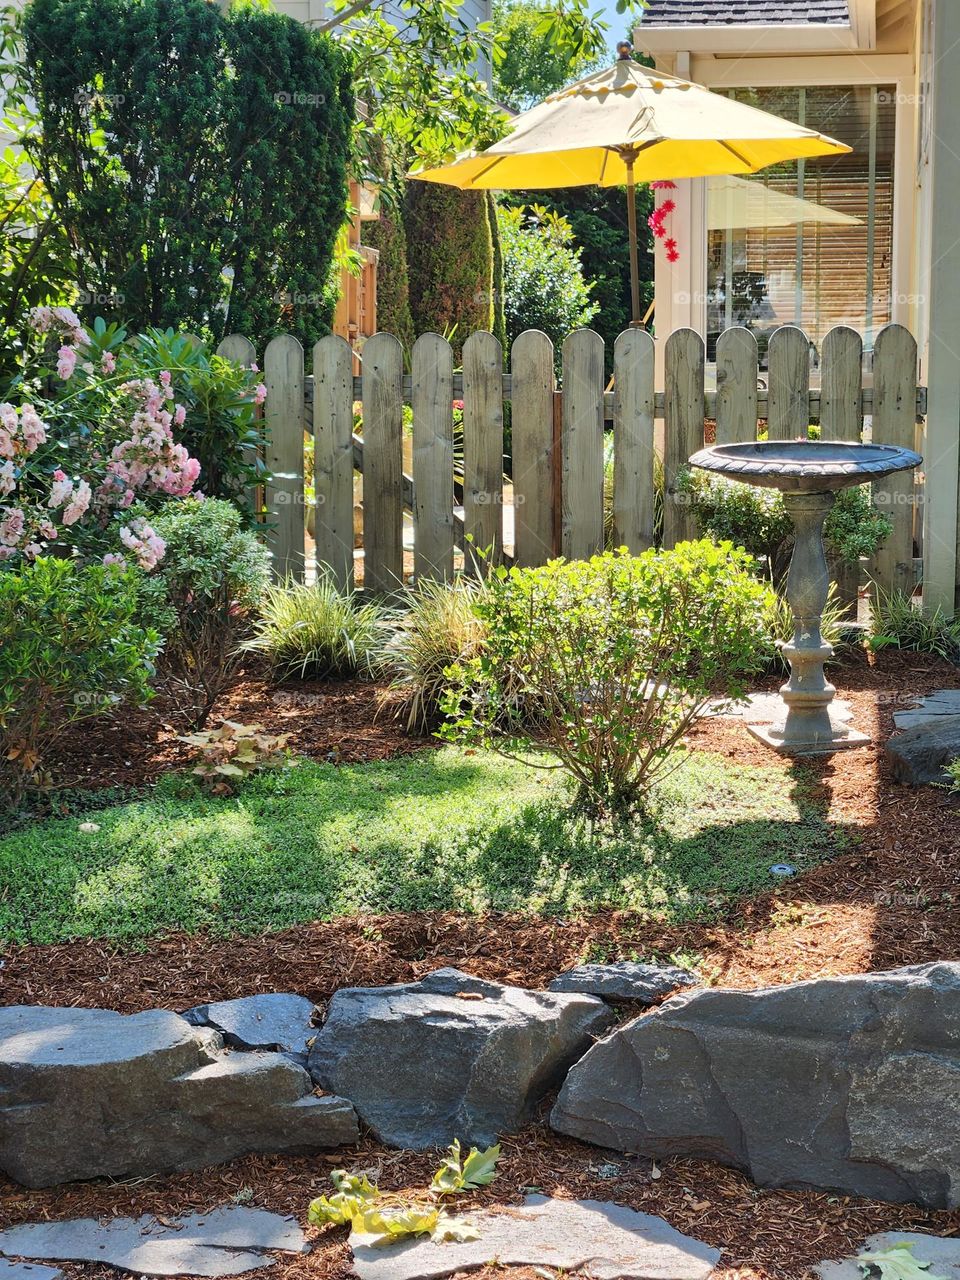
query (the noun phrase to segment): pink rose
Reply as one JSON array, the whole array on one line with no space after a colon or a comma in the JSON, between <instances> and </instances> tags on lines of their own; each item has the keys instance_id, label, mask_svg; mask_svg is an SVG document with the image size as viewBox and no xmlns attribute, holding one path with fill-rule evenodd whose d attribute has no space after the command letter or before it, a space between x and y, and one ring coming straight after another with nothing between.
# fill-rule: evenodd
<instances>
[{"instance_id":1,"label":"pink rose","mask_svg":"<svg viewBox=\"0 0 960 1280\"><path fill-rule=\"evenodd\" d=\"M77 358L77 354L74 348L68 345L63 345L59 350L58 355L57 374L63 380L69 380L73 374L75 367Z\"/></svg>"}]
</instances>

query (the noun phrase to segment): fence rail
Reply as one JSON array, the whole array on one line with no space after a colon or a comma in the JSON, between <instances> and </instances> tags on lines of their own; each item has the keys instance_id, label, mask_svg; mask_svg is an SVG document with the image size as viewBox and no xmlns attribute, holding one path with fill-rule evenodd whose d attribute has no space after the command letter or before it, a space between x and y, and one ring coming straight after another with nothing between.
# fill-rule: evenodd
<instances>
[{"instance_id":1,"label":"fence rail","mask_svg":"<svg viewBox=\"0 0 960 1280\"><path fill-rule=\"evenodd\" d=\"M336 335L319 340L312 352L313 376L306 376L303 348L290 335L274 338L263 353L269 480L265 498L276 573L302 577L306 568L304 432L314 433L314 555L346 588L354 583L354 475L362 473L362 571L365 590L389 593L408 577L446 579L455 571L457 549L469 544L524 565L541 564L552 556L585 557L605 545L605 483L614 543L638 552L653 544L658 453L663 462L663 538L666 546L696 534L692 510L677 482L689 456L712 435L719 443L756 440L762 424L771 440L807 436L817 420L823 440L860 440L867 419L872 440L912 448L926 407L925 389L917 384L917 343L906 329L892 324L878 334L866 382L861 336L845 326L832 329L822 344L819 387L810 387L810 344L802 330L787 326L770 336L766 371L760 372L756 339L747 329L728 329L717 339L716 390L706 385L705 344L695 331L679 329L664 340L664 389L655 388L655 340L642 330L628 330L615 341L612 385L605 385L603 340L589 329L571 333L562 344L560 385L556 383L553 345L542 332L526 331L514 341L506 371L500 345L492 333L473 333L463 345L462 369L454 370L454 351L438 334L424 334L413 344L405 373L405 351L393 335L379 333L365 342L359 377L349 345ZM914 572L915 482L909 473L874 483L874 497L893 522L893 532L869 568L883 588L912 589ZM255 353L246 339L231 335L220 351L249 363ZM462 407L462 472L456 485L454 407ZM510 406L510 476L503 473L505 407ZM841 591L850 600L859 584L857 571L842 576ZM362 435L355 432L354 402L362 406ZM412 409L412 442L403 421L405 405ZM612 437L612 478L605 476Z\"/></svg>"}]
</instances>

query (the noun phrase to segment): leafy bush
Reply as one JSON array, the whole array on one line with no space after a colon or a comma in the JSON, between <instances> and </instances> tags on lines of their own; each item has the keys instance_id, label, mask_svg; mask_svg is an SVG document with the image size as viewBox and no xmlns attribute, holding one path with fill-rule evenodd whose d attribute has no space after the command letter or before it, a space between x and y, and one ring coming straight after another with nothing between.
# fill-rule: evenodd
<instances>
[{"instance_id":1,"label":"leafy bush","mask_svg":"<svg viewBox=\"0 0 960 1280\"><path fill-rule=\"evenodd\" d=\"M334 40L261 4L215 5L202 0L34 0L24 20L26 81L42 126L28 141L29 154L76 249L84 294L114 305L101 313L139 329L179 324L215 340L235 330L259 343L278 331L294 331L306 345L327 332L333 301L327 283L347 198L346 172L354 110L347 57Z\"/></svg>"},{"instance_id":2,"label":"leafy bush","mask_svg":"<svg viewBox=\"0 0 960 1280\"><path fill-rule=\"evenodd\" d=\"M287 745L290 734L272 735L265 733L259 724L247 725L224 719L216 729L181 736L180 740L198 748L200 759L192 772L200 777L211 794L228 795L232 793L234 783L260 770L289 767L292 763Z\"/></svg>"},{"instance_id":3,"label":"leafy bush","mask_svg":"<svg viewBox=\"0 0 960 1280\"><path fill-rule=\"evenodd\" d=\"M934 654L951 661L960 661L960 617L949 619L940 606L931 614L924 614L911 597L900 591L885 592L877 588L874 593L871 606L869 646L874 652L886 648L904 649Z\"/></svg>"},{"instance_id":4,"label":"leafy bush","mask_svg":"<svg viewBox=\"0 0 960 1280\"><path fill-rule=\"evenodd\" d=\"M295 582L267 587L261 602L259 618L254 622L254 635L242 646L245 650L265 654L277 678L323 679L376 674L382 669L382 654L388 614L384 607L373 603L358 603L355 593L343 593L331 578L323 575L314 586Z\"/></svg>"},{"instance_id":5,"label":"leafy bush","mask_svg":"<svg viewBox=\"0 0 960 1280\"><path fill-rule=\"evenodd\" d=\"M947 765L946 770L951 779L950 790L955 793L960 793L960 757Z\"/></svg>"},{"instance_id":6,"label":"leafy bush","mask_svg":"<svg viewBox=\"0 0 960 1280\"><path fill-rule=\"evenodd\" d=\"M591 297L591 286L585 281L579 250L573 246L570 223L537 204L528 208L499 208L498 217L503 256L505 325L510 344L525 329L540 329L549 336L558 350L564 338L572 331L588 325L599 308Z\"/></svg>"},{"instance_id":7,"label":"leafy bush","mask_svg":"<svg viewBox=\"0 0 960 1280\"><path fill-rule=\"evenodd\" d=\"M441 184L413 181L408 184L403 212L409 279L409 302L415 333L455 331L458 349L472 332L492 328L493 250L487 211L487 196L483 191L464 192Z\"/></svg>"},{"instance_id":8,"label":"leafy bush","mask_svg":"<svg viewBox=\"0 0 960 1280\"><path fill-rule=\"evenodd\" d=\"M478 582L459 576L451 585L427 580L409 593L407 610L399 616L395 633L385 651L385 659L395 675L387 695L398 703L398 715L405 715L407 733L426 732L438 720L441 699L447 687L446 670L456 663L472 659L478 652L485 632L475 607L482 588Z\"/></svg>"},{"instance_id":9,"label":"leafy bush","mask_svg":"<svg viewBox=\"0 0 960 1280\"><path fill-rule=\"evenodd\" d=\"M769 590L754 578L751 557L730 545L699 541L632 558L621 551L578 562L553 561L541 568L501 570L492 577L477 609L488 630L482 653L451 671L451 686L442 704L448 719L444 736L476 743L493 742L514 753L531 744L531 733L502 693L505 679L542 710L536 737L577 784L579 802L592 814L624 816L640 803L710 694L742 697L745 677L763 665L764 629Z\"/></svg>"},{"instance_id":10,"label":"leafy bush","mask_svg":"<svg viewBox=\"0 0 960 1280\"><path fill-rule=\"evenodd\" d=\"M43 558L15 573L0 574L0 788L18 796L26 786L48 780L43 768L47 755L67 725L102 713L124 700L139 704L151 696L150 681L159 644L158 632L137 623L138 574L111 566L81 566L74 561Z\"/></svg>"},{"instance_id":11,"label":"leafy bush","mask_svg":"<svg viewBox=\"0 0 960 1280\"><path fill-rule=\"evenodd\" d=\"M720 476L688 468L678 478L678 489L689 496L693 512L702 531L718 541L730 541L767 562L773 581L779 584L786 575L793 546L792 524L781 493L775 490L744 485ZM828 556L841 563L855 563L860 557L873 555L893 529L890 520L873 507L868 485L840 490L824 525L824 539Z\"/></svg>"},{"instance_id":12,"label":"leafy bush","mask_svg":"<svg viewBox=\"0 0 960 1280\"><path fill-rule=\"evenodd\" d=\"M233 505L218 499L190 500L168 505L153 522L157 535L165 542L166 553L158 569L143 581L143 612L166 637L159 674L175 695L177 708L192 727L201 727L236 668L240 643L250 630L252 615L269 581L269 556L251 531L243 529L241 515Z\"/></svg>"}]
</instances>

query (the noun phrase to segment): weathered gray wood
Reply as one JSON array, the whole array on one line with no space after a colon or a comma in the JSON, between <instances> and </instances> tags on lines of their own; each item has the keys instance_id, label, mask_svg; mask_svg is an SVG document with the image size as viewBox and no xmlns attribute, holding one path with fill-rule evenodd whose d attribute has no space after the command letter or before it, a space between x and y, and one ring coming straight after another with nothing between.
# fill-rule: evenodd
<instances>
[{"instance_id":1,"label":"weathered gray wood","mask_svg":"<svg viewBox=\"0 0 960 1280\"><path fill-rule=\"evenodd\" d=\"M863 346L861 336L848 326L836 326L824 336L821 355L821 438L826 441L860 442L862 431L861 402ZM860 566L858 562L839 564L836 569L837 595L847 614L856 617L860 582Z\"/></svg>"},{"instance_id":2,"label":"weathered gray wood","mask_svg":"<svg viewBox=\"0 0 960 1280\"><path fill-rule=\"evenodd\" d=\"M716 376L717 386L715 407L717 444L752 442L756 440L758 423L758 351L756 339L751 331L743 327L734 327L723 332L718 339L716 351Z\"/></svg>"},{"instance_id":3,"label":"weathered gray wood","mask_svg":"<svg viewBox=\"0 0 960 1280\"><path fill-rule=\"evenodd\" d=\"M453 516L453 353L449 343L436 333L425 333L416 340L412 353L413 463L414 497L414 572L417 583L428 579L448 582L453 576L454 529Z\"/></svg>"},{"instance_id":4,"label":"weathered gray wood","mask_svg":"<svg viewBox=\"0 0 960 1280\"><path fill-rule=\"evenodd\" d=\"M244 368L252 369L256 363L257 353L254 344L243 335L232 334L224 337L216 349L218 355ZM261 521L263 516L264 496L264 488L261 483L252 487L249 497L255 519ZM263 450L246 444L243 448L243 455L246 465L250 466L256 464L258 451L263 460ZM259 407L256 411L258 418L262 418L263 409Z\"/></svg>"},{"instance_id":5,"label":"weathered gray wood","mask_svg":"<svg viewBox=\"0 0 960 1280\"><path fill-rule=\"evenodd\" d=\"M390 334L378 333L365 341L363 355L363 463L364 589L374 595L388 595L400 590L403 581L402 398L403 352L399 340Z\"/></svg>"},{"instance_id":6,"label":"weathered gray wood","mask_svg":"<svg viewBox=\"0 0 960 1280\"><path fill-rule=\"evenodd\" d=\"M915 449L917 431L914 410L917 374L917 343L908 330L898 325L889 325L880 332L875 342L873 371L874 397L872 436L876 443ZM894 590L912 594L914 584L913 551L917 488L913 472L903 472L874 484L874 503L893 522L893 532L875 556L871 574L882 590L889 592Z\"/></svg>"},{"instance_id":7,"label":"weathered gray wood","mask_svg":"<svg viewBox=\"0 0 960 1280\"><path fill-rule=\"evenodd\" d=\"M664 459L664 546L668 548L696 536L696 526L687 495L678 489L679 475L687 468L689 456L703 446L704 410L704 375L705 353L703 339L692 329L680 329L673 332L667 340L665 351L665 436Z\"/></svg>"},{"instance_id":8,"label":"weathered gray wood","mask_svg":"<svg viewBox=\"0 0 960 1280\"><path fill-rule=\"evenodd\" d=\"M353 467L353 354L346 340L336 335L330 335L315 343L313 354L315 389L314 403L315 465L314 469L315 509L315 542L318 573L324 566L342 590L352 590L354 582Z\"/></svg>"},{"instance_id":9,"label":"weathered gray wood","mask_svg":"<svg viewBox=\"0 0 960 1280\"><path fill-rule=\"evenodd\" d=\"M514 496L515 536L514 554L517 565L541 565L551 558L553 548L554 477L553 472L553 396L555 383L553 343L541 331L529 330L516 337L511 350L512 374L512 480Z\"/></svg>"},{"instance_id":10,"label":"weathered gray wood","mask_svg":"<svg viewBox=\"0 0 960 1280\"><path fill-rule=\"evenodd\" d=\"M768 395L767 399L768 435L769 440L790 440L808 437L810 421L809 396L810 366L810 349L809 340L802 330L793 326L784 326L772 333L768 348Z\"/></svg>"},{"instance_id":11,"label":"weathered gray wood","mask_svg":"<svg viewBox=\"0 0 960 1280\"><path fill-rule=\"evenodd\" d=\"M562 421L562 554L568 559L585 559L602 550L604 541L603 518L603 477L604 473L603 434L604 344L598 334L589 330L580 330L568 335L563 344L562 355L563 416Z\"/></svg>"},{"instance_id":12,"label":"weathered gray wood","mask_svg":"<svg viewBox=\"0 0 960 1280\"><path fill-rule=\"evenodd\" d=\"M249 370L256 362L256 349L253 343L246 337L236 334L232 334L224 337L217 348L217 354Z\"/></svg>"},{"instance_id":13,"label":"weathered gray wood","mask_svg":"<svg viewBox=\"0 0 960 1280\"><path fill-rule=\"evenodd\" d=\"M302 346L293 336L284 334L273 338L267 345L264 356L264 381L267 388L265 407L265 422L267 434L266 459L269 477L266 487L267 522L272 526L269 536L274 572L278 578L302 580L305 560L303 466L304 462L304 363Z\"/></svg>"},{"instance_id":14,"label":"weathered gray wood","mask_svg":"<svg viewBox=\"0 0 960 1280\"><path fill-rule=\"evenodd\" d=\"M654 528L654 370L655 349L651 334L632 327L619 335L614 346L614 447L613 537L615 547L625 546L635 555L653 546Z\"/></svg>"},{"instance_id":15,"label":"weathered gray wood","mask_svg":"<svg viewBox=\"0 0 960 1280\"><path fill-rule=\"evenodd\" d=\"M501 560L503 545L503 353L499 341L489 332L474 332L463 345L464 518L469 550L465 562L467 569L481 573Z\"/></svg>"}]
</instances>

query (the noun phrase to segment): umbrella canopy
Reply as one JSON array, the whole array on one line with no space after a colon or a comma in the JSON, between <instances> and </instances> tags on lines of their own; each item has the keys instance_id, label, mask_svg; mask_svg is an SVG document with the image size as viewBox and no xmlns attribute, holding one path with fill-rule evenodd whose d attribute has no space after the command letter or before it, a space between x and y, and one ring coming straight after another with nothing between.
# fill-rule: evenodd
<instances>
[{"instance_id":1,"label":"umbrella canopy","mask_svg":"<svg viewBox=\"0 0 960 1280\"><path fill-rule=\"evenodd\" d=\"M861 225L861 220L839 210L791 195L766 186L760 182L733 176L713 177L708 180L707 203L707 230L759 228L784 228L806 223L814 223L829 226L848 226Z\"/></svg>"},{"instance_id":2,"label":"umbrella canopy","mask_svg":"<svg viewBox=\"0 0 960 1280\"><path fill-rule=\"evenodd\" d=\"M635 182L750 173L784 160L842 154L852 149L826 136L681 79L646 68L626 57L611 66L553 95L515 119L508 135L481 153L467 153L448 166L414 173L410 176L467 189L541 189L585 185L616 186L628 183L630 158Z\"/></svg>"},{"instance_id":3,"label":"umbrella canopy","mask_svg":"<svg viewBox=\"0 0 960 1280\"><path fill-rule=\"evenodd\" d=\"M750 173L780 161L847 153L851 148L830 138L684 80L645 68L632 60L628 42L618 46L621 58L612 66L557 93L515 119L507 136L482 152L465 154L448 166L411 173L409 177L451 185L460 189L533 190L585 185L627 186L633 325L641 325L635 194L635 182Z\"/></svg>"}]
</instances>

